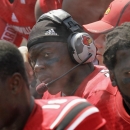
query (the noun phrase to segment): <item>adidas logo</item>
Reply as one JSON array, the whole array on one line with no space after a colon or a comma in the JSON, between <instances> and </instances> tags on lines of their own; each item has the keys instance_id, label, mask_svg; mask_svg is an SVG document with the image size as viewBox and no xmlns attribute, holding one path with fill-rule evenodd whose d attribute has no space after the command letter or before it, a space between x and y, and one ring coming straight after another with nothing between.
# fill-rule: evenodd
<instances>
[{"instance_id":1,"label":"adidas logo","mask_svg":"<svg viewBox=\"0 0 130 130\"><path fill-rule=\"evenodd\" d=\"M57 33L52 29L51 29L47 31L46 30L45 35L57 35Z\"/></svg>"}]
</instances>

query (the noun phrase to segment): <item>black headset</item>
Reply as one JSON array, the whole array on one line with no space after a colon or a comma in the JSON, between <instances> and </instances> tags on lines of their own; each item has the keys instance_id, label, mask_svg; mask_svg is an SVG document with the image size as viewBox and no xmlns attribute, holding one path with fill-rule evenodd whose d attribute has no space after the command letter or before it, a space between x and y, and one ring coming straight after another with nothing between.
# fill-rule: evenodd
<instances>
[{"instance_id":1,"label":"black headset","mask_svg":"<svg viewBox=\"0 0 130 130\"><path fill-rule=\"evenodd\" d=\"M92 38L88 33L84 32L81 26L75 21L73 19L70 14L61 9L56 9L58 10L53 10L46 13L40 16L38 20L36 21L38 22L42 21L46 18L50 19L55 22L61 24L67 28L71 33L67 40L69 53L72 60L77 63L81 63L91 52L92 56L84 63L92 62L95 58L96 54L96 48L94 44L94 42Z\"/></svg>"}]
</instances>

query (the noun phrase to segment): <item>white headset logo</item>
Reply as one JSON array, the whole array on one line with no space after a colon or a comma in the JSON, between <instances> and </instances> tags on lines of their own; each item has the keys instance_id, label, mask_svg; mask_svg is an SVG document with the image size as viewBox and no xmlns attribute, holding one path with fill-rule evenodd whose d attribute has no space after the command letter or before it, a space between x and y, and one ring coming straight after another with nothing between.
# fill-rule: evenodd
<instances>
[{"instance_id":1,"label":"white headset logo","mask_svg":"<svg viewBox=\"0 0 130 130\"><path fill-rule=\"evenodd\" d=\"M71 39L71 45L74 51L73 56L75 60L79 63L85 59L89 54L90 53L92 54L91 58L84 63L92 62L95 58L96 52L96 47L95 47L93 39L90 37L90 35L84 32L80 33L76 33Z\"/></svg>"},{"instance_id":2,"label":"white headset logo","mask_svg":"<svg viewBox=\"0 0 130 130\"><path fill-rule=\"evenodd\" d=\"M82 35L82 43L85 45L90 46L91 42L92 44L92 39L89 37L85 35Z\"/></svg>"}]
</instances>

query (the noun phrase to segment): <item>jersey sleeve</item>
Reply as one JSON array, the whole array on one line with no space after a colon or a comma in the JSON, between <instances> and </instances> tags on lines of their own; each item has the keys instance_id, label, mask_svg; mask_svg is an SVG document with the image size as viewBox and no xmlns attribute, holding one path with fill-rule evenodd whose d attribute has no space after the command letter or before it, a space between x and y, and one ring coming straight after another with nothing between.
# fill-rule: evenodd
<instances>
[{"instance_id":1,"label":"jersey sleeve","mask_svg":"<svg viewBox=\"0 0 130 130\"><path fill-rule=\"evenodd\" d=\"M81 102L78 104L75 106L74 104L73 110L72 108L60 123L56 129L57 130L65 129L70 130L81 130L85 129L92 130L96 130L96 129L98 130L102 128L105 130L107 128L104 126L106 121L102 118L98 109L87 102L82 102L84 99L82 100L81 98Z\"/></svg>"},{"instance_id":2,"label":"jersey sleeve","mask_svg":"<svg viewBox=\"0 0 130 130\"><path fill-rule=\"evenodd\" d=\"M20 46L21 43L23 39L13 28L13 27L5 22L1 19L0 20L0 26L1 24L0 31L0 38L1 40L5 40L15 44L16 46Z\"/></svg>"},{"instance_id":3,"label":"jersey sleeve","mask_svg":"<svg viewBox=\"0 0 130 130\"><path fill-rule=\"evenodd\" d=\"M48 100L48 104L47 104L42 107L47 113L51 113L48 116L47 115L48 119L51 114L52 116L50 109L49 112L47 109L53 108L54 107L53 113L53 117L51 116L52 117L49 119L48 120L51 122L50 127L49 129L62 130L83 130L81 129L95 130L95 129L99 130L102 128L104 129L102 130L107 130L105 129L105 125L106 121L101 117L99 110L96 107L92 105L86 100L81 98L75 97L64 97L59 98ZM46 117L46 121L47 119ZM53 120L51 119L53 118Z\"/></svg>"}]
</instances>

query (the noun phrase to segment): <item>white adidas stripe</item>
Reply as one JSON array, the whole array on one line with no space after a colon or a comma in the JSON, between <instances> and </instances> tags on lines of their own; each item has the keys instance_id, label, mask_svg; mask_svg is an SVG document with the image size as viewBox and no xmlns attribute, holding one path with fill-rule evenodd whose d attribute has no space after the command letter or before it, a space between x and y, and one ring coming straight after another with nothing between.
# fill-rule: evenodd
<instances>
[{"instance_id":1,"label":"white adidas stripe","mask_svg":"<svg viewBox=\"0 0 130 130\"><path fill-rule=\"evenodd\" d=\"M22 4L25 4L25 0L20 0Z\"/></svg>"},{"instance_id":2,"label":"white adidas stripe","mask_svg":"<svg viewBox=\"0 0 130 130\"><path fill-rule=\"evenodd\" d=\"M54 129L54 127L58 124L56 123L60 123L59 122L66 112L73 106L78 103L82 102L86 102L86 100L84 99L75 99L73 100L66 105L57 118L50 127L50 129Z\"/></svg>"},{"instance_id":3,"label":"white adidas stripe","mask_svg":"<svg viewBox=\"0 0 130 130\"><path fill-rule=\"evenodd\" d=\"M100 111L95 107L91 107L93 108L90 108L84 112L83 111L82 115L79 116L67 130L74 130L84 119L94 113L96 113Z\"/></svg>"}]
</instances>

